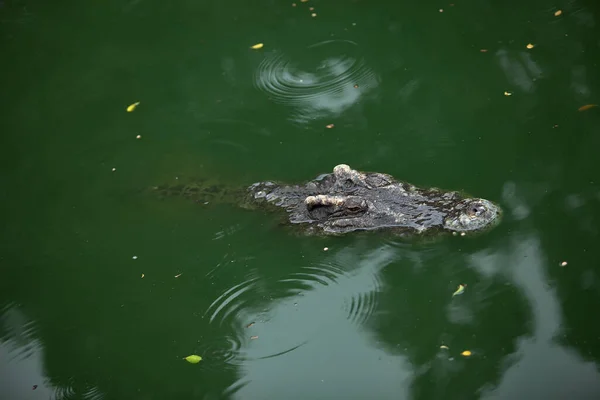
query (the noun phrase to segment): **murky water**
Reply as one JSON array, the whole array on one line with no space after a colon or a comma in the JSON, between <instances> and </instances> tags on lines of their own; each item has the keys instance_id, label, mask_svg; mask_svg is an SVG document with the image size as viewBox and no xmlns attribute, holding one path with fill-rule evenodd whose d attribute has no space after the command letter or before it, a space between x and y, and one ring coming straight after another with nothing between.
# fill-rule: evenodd
<instances>
[{"instance_id":1,"label":"murky water","mask_svg":"<svg viewBox=\"0 0 600 400\"><path fill-rule=\"evenodd\" d=\"M600 301L598 160L600 111L598 6L592 2L499 4L491 2L391 4L387 2L158 2L147 0L64 3L0 0L1 114L0 366L1 399L516 399L591 399L600 397L600 327L593 316ZM238 208L229 194L217 193L206 202L154 195L152 186L201 184L235 189L263 179L297 183L328 172L342 162L360 170L384 172L419 186L458 190L499 203L504 211L502 223L487 234L413 243L385 233L321 237L299 236L282 224L278 215ZM197 365L183 360L192 353L203 357ZM133 102L141 102L132 113L125 110ZM464 284L464 294L452 296Z\"/></svg>"}]
</instances>

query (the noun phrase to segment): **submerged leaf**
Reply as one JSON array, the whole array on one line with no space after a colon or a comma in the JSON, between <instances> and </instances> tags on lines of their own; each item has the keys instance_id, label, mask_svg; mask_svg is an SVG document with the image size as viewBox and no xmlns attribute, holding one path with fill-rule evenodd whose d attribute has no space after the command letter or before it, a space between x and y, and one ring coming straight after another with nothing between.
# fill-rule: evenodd
<instances>
[{"instance_id":1,"label":"submerged leaf","mask_svg":"<svg viewBox=\"0 0 600 400\"><path fill-rule=\"evenodd\" d=\"M136 102L132 104L127 107L127 112L131 112L135 110L135 109L140 103L141 102Z\"/></svg>"},{"instance_id":2,"label":"submerged leaf","mask_svg":"<svg viewBox=\"0 0 600 400\"><path fill-rule=\"evenodd\" d=\"M195 364L201 361L202 359L203 358L197 355L191 355L186 357L185 356L185 360L189 362L190 363Z\"/></svg>"},{"instance_id":3,"label":"submerged leaf","mask_svg":"<svg viewBox=\"0 0 600 400\"><path fill-rule=\"evenodd\" d=\"M585 111L598 106L597 104L588 104L583 106L582 106L577 110L580 111Z\"/></svg>"}]
</instances>

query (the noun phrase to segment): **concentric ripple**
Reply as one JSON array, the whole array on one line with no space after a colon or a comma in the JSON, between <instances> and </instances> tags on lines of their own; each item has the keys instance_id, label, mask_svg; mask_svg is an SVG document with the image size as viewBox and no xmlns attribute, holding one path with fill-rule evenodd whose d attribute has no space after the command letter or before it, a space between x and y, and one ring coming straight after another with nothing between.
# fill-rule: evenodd
<instances>
[{"instance_id":1,"label":"concentric ripple","mask_svg":"<svg viewBox=\"0 0 600 400\"><path fill-rule=\"evenodd\" d=\"M379 286L379 281L374 279L371 291L355 294L344 304L348 314L347 318L355 324L358 325L364 325L376 309L378 304Z\"/></svg>"},{"instance_id":2,"label":"concentric ripple","mask_svg":"<svg viewBox=\"0 0 600 400\"><path fill-rule=\"evenodd\" d=\"M261 279L252 272L243 281L226 290L212 302L205 312L203 318L207 319L212 328L226 331L224 335L213 334L207 336L219 339L211 340L202 339L195 350L197 354L201 354L204 360L202 368L215 370L238 366L246 360L242 347L245 341L244 336L247 336L248 332L244 332L247 318L248 310L253 309L252 305L256 298L257 287Z\"/></svg>"},{"instance_id":3,"label":"concentric ripple","mask_svg":"<svg viewBox=\"0 0 600 400\"><path fill-rule=\"evenodd\" d=\"M341 306L346 315L346 319L357 325L362 325L367 321L377 307L381 284L378 274L367 268L360 268L348 273L341 267L329 262L303 268L302 272L292 274L291 278L283 279L278 282L289 285L286 291L290 294L305 295L305 292L313 290L322 290L326 285L329 292L327 297L337 300L337 307Z\"/></svg>"},{"instance_id":4,"label":"concentric ripple","mask_svg":"<svg viewBox=\"0 0 600 400\"><path fill-rule=\"evenodd\" d=\"M203 361L200 366L202 369L211 370L217 370L221 371L226 368L237 368L245 359L241 354L241 342L237 337L225 336L218 339L206 341L202 340L194 350L194 354L201 354L203 358Z\"/></svg>"},{"instance_id":5,"label":"concentric ripple","mask_svg":"<svg viewBox=\"0 0 600 400\"><path fill-rule=\"evenodd\" d=\"M71 386L58 386L54 388L54 393L53 398L63 400L79 399L90 400L102 400L105 396L98 387L92 386L87 386L81 389L77 389Z\"/></svg>"},{"instance_id":6,"label":"concentric ripple","mask_svg":"<svg viewBox=\"0 0 600 400\"><path fill-rule=\"evenodd\" d=\"M205 313L204 316L208 316L210 324L217 322L221 325L232 316L235 318L237 309L238 310L245 306L242 295L254 287L258 279L257 277L252 277L245 281L235 285L226 291L215 300L214 300Z\"/></svg>"},{"instance_id":7,"label":"concentric ripple","mask_svg":"<svg viewBox=\"0 0 600 400\"><path fill-rule=\"evenodd\" d=\"M304 267L301 272L291 274L289 278L279 280L279 283L290 284L291 285L287 289L288 294L300 294L304 291L314 289L315 285L328 286L336 284L339 280L341 278L345 276L345 272L340 268L334 265L328 264L322 264L312 267Z\"/></svg>"},{"instance_id":8,"label":"concentric ripple","mask_svg":"<svg viewBox=\"0 0 600 400\"><path fill-rule=\"evenodd\" d=\"M211 328L224 333L220 336L211 334L206 336L220 338L214 343L201 340L196 351L207 362L203 368L220 368L240 365L249 361L283 356L318 338L324 330L344 326L345 322L355 326L360 326L366 323L376 310L381 289L378 266L373 263L372 258L356 261L356 257L336 256L304 266L278 280L270 282L254 270L242 280L220 294L205 311L204 316Z\"/></svg>"},{"instance_id":9,"label":"concentric ripple","mask_svg":"<svg viewBox=\"0 0 600 400\"><path fill-rule=\"evenodd\" d=\"M378 85L378 79L375 72L369 67L364 58L357 54L360 48L355 42L341 40L330 40L313 45L308 48L308 58L320 60L318 64L305 69L289 59L285 54L276 52L268 53L258 67L255 74L255 86L268 95L274 102L295 108L296 119L302 121L326 116L339 114L355 104L362 95Z\"/></svg>"}]
</instances>

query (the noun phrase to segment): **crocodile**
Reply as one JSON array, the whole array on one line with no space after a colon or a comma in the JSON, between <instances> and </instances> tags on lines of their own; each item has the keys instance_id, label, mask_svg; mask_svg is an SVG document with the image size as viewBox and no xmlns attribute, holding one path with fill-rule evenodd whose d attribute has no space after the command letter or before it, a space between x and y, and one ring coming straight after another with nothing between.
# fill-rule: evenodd
<instances>
[{"instance_id":1,"label":"crocodile","mask_svg":"<svg viewBox=\"0 0 600 400\"><path fill-rule=\"evenodd\" d=\"M497 225L501 219L502 211L500 207L489 200L473 197L457 191L446 191L436 188L420 188L383 173L358 171L345 164L334 166L332 173L325 173L306 183L291 185L270 181L258 182L242 189L230 189L220 186L195 184L153 187L164 195L176 194L207 204L212 201L223 202L232 202L244 208L260 208L277 209L286 213L286 222L303 227L306 233L332 235L357 231L388 230L404 236L443 233L462 234L485 231Z\"/></svg>"}]
</instances>

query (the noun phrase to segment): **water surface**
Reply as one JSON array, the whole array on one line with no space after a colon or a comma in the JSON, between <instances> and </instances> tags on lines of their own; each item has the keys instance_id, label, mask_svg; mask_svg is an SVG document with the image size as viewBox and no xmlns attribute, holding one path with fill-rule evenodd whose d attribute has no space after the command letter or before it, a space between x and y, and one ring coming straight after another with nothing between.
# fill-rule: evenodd
<instances>
[{"instance_id":1,"label":"water surface","mask_svg":"<svg viewBox=\"0 0 600 400\"><path fill-rule=\"evenodd\" d=\"M1 125L0 356L0 397L8 399L432 399L599 398L600 327L594 316L600 300L598 159L600 107L577 111L583 105L600 103L598 5L582 0L561 3L468 1L462 3L333 1L288 2L107 0L100 2L5 0L0 3ZM197 204L174 198L159 200L144 190L155 185L208 179L232 187L264 180L295 182L311 179L342 162L361 170L385 172L417 185L460 190L500 203L505 213L501 226L480 237L452 237L433 243L407 243L388 235L350 235L334 238L298 237L281 227L276 216L240 209L228 204ZM192 353L204 358L193 366L182 359ZM452 296L459 284L466 284L465 294ZM140 101L134 112L126 112L127 105Z\"/></svg>"}]
</instances>

